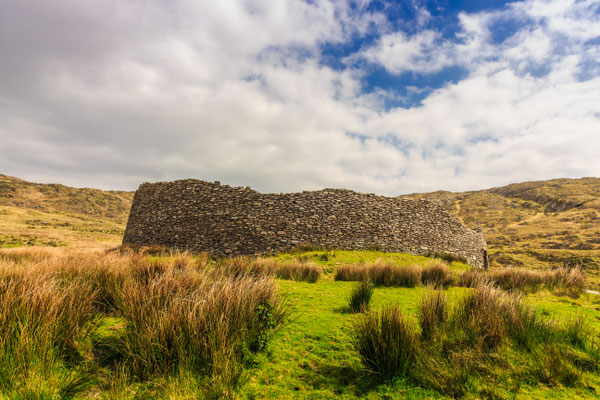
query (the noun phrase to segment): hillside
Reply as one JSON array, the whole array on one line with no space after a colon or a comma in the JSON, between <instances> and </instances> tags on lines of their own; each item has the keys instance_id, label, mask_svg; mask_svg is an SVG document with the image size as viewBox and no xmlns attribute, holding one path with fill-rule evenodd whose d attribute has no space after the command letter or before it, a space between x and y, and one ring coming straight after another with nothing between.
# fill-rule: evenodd
<instances>
[{"instance_id":1,"label":"hillside","mask_svg":"<svg viewBox=\"0 0 600 400\"><path fill-rule=\"evenodd\" d=\"M449 211L455 214L469 227L480 227L484 230L488 243L492 267L509 266L527 266L541 268L564 264L582 266L594 281L600 281L600 178L584 178L582 179L561 179L513 184L507 186L463 193L455 193L440 191L431 193L406 195L402 197L415 198L425 198L436 202Z\"/></svg>"},{"instance_id":2,"label":"hillside","mask_svg":"<svg viewBox=\"0 0 600 400\"><path fill-rule=\"evenodd\" d=\"M565 264L583 266L596 287L600 279L600 178L582 178L519 183L491 189L460 193L442 191L401 196L411 198L425 198L436 202L459 217L468 227L482 227L488 241L491 267L514 266L527 266L542 268ZM36 184L0 174L0 247L13 247L27 245L45 245L56 246L71 245L101 247L120 244L134 192L108 191L72 188L58 184Z\"/></svg>"},{"instance_id":3,"label":"hillside","mask_svg":"<svg viewBox=\"0 0 600 400\"><path fill-rule=\"evenodd\" d=\"M39 184L0 174L0 247L15 247L27 245L57 246L70 245L100 247L113 246L120 243L133 196L133 192L106 191L84 188L72 188L58 184Z\"/></svg>"}]
</instances>

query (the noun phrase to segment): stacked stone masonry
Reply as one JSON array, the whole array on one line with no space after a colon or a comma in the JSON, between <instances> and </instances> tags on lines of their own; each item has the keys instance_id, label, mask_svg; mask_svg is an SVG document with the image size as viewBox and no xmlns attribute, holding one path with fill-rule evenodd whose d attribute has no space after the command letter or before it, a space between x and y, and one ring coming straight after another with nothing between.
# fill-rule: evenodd
<instances>
[{"instance_id":1,"label":"stacked stone masonry","mask_svg":"<svg viewBox=\"0 0 600 400\"><path fill-rule=\"evenodd\" d=\"M271 254L290 250L299 245L312 245L343 250L366 250L375 248L387 252L404 252L421 255L449 256L459 258L476 267L487 267L487 248L484 233L468 229L455 217L430 201L393 198L339 189L328 189L285 194L263 194L248 188L232 187L218 183L187 179L173 182L145 183L136 191L123 240L123 244L140 245L158 244L173 248L195 252L208 252L216 257L251 254Z\"/></svg>"}]
</instances>

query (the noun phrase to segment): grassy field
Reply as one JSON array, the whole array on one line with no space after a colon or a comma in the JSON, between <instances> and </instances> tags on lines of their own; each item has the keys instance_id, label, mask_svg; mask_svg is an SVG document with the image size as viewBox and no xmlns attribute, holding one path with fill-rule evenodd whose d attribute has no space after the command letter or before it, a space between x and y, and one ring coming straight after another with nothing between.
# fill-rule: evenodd
<instances>
[{"instance_id":1,"label":"grassy field","mask_svg":"<svg viewBox=\"0 0 600 400\"><path fill-rule=\"evenodd\" d=\"M63 248L0 249L0 293L3 300L0 316L3 331L0 388L3 398L153 398L176 399L208 398L275 399L346 399L513 398L597 398L600 394L598 363L600 356L600 296L588 294L561 295L543 286L526 288L523 302L534 307L543 321L548 321L549 337L567 361L541 357L546 348L542 338L525 351L505 337L497 348L480 351L477 344L469 345L469 354L478 354L478 364L460 384L465 390L458 397L413 376L394 375L385 379L369 371L353 341L359 321L391 305L397 305L418 335L419 305L423 295L434 291L419 283L416 287L375 286L369 308L363 313L351 313L347 301L357 282L334 280L340 267L389 265L423 270L441 263L424 257L374 252L320 251L286 254L267 260L240 259L215 262L205 256L121 254ZM455 286L470 268L458 262L447 267L454 281L444 292L452 310L475 289ZM210 298L227 299L208 308L197 309ZM205 324L213 318L217 321L225 315L239 315L235 320L225 319L217 325ZM566 332L580 316L585 322L570 335ZM261 298L277 306L266 313ZM239 279L245 279L245 289L235 295ZM446 364L430 371L453 371ZM272 279L269 270L288 279ZM304 270L317 270L317 281L309 274ZM14 322L28 314L28 324ZM232 326L232 330L213 330L218 326ZM21 293L9 306L10 294ZM39 287L48 289L28 298ZM40 335L40 327L51 336ZM13 313L14 309L21 309L25 314ZM441 333L435 337L452 337ZM244 335L249 330L258 334ZM221 336L225 331L234 336Z\"/></svg>"},{"instance_id":2,"label":"grassy field","mask_svg":"<svg viewBox=\"0 0 600 400\"><path fill-rule=\"evenodd\" d=\"M456 262L449 265L420 256L369 251L310 251L279 255L270 259L209 260L206 256L122 254L107 250L119 246L133 194L30 183L0 174L0 347L0 398L15 399L130 399L147 398L334 399L524 398L592 399L600 397L600 295L582 293L582 289L600 290L600 202L600 180L592 178L527 183L469 193L440 192L410 196L431 198L470 226L482 226L489 241L492 269L484 274L474 273L469 266ZM371 371L374 367L357 344L358 325L382 343L377 327L385 317L411 351L405 360L410 369L384 378ZM442 282L447 317L433 323L434 341L423 337L422 301L436 293L422 282ZM459 314L480 290L472 286L488 283L510 291L491 295L488 313ZM370 303L357 303L358 313L351 310L349 299L359 286ZM238 278L246 278L246 288L260 296L243 303ZM498 332L481 331L477 326L499 326ZM524 323L521 336L509 328ZM206 308L209 298L226 300ZM222 319L233 312L239 319Z\"/></svg>"}]
</instances>

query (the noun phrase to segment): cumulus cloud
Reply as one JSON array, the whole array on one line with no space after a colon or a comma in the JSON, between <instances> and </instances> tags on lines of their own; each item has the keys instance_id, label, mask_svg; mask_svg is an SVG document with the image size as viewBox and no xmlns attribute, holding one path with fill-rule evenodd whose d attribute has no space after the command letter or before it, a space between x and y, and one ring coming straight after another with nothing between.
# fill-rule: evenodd
<instances>
[{"instance_id":1,"label":"cumulus cloud","mask_svg":"<svg viewBox=\"0 0 600 400\"><path fill-rule=\"evenodd\" d=\"M255 187L263 191L291 191L329 187L344 187L390 195L408 192L441 189L465 190L524 180L568 176L598 175L600 146L600 77L596 65L599 43L598 1L535 0L512 4L498 11L460 15L457 37L447 38L430 26L412 34L390 30L385 14L370 9L369 2L243 0L212 3L187 0L145 2L60 0L52 3L8 0L0 13L0 165L3 172L29 179L114 189L134 189L140 182L191 177ZM386 108L384 99L395 94L395 87L364 91L370 63L381 65L392 74L408 72L430 74L458 64L469 72L464 80L434 90L422 103L408 108ZM362 48L346 58L346 68L333 68L322 61L322 47L327 44L341 45L384 31L374 44ZM506 20L517 21L518 29L499 42L493 39L494 25ZM422 10L420 27L433 17Z\"/></svg>"}]
</instances>

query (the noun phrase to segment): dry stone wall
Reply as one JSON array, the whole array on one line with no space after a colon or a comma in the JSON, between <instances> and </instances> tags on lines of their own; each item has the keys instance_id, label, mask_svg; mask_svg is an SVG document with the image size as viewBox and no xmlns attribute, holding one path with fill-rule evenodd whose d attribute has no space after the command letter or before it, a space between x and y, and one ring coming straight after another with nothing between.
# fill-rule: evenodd
<instances>
[{"instance_id":1,"label":"dry stone wall","mask_svg":"<svg viewBox=\"0 0 600 400\"><path fill-rule=\"evenodd\" d=\"M159 244L174 248L196 252L205 251L216 257L247 254L266 254L287 251L301 244L308 244L344 250L365 250L375 248L388 252L406 252L415 254L457 257L476 267L487 267L487 247L483 232L468 229L455 217L430 201L393 198L338 189L328 189L285 194L263 194L249 188L232 187L216 183L189 179L172 182L144 183L136 191L123 240L123 244L142 245Z\"/></svg>"}]
</instances>

